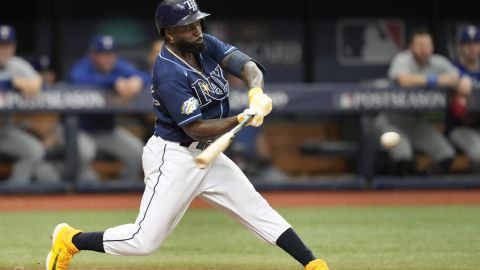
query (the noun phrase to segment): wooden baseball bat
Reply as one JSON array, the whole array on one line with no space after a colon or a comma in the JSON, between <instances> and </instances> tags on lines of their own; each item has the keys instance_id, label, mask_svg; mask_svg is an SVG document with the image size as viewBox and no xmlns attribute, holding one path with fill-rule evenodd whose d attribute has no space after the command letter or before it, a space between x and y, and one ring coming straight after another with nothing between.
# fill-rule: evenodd
<instances>
[{"instance_id":1,"label":"wooden baseball bat","mask_svg":"<svg viewBox=\"0 0 480 270\"><path fill-rule=\"evenodd\" d=\"M196 164L200 169L204 169L209 166L213 160L229 146L235 136L254 116L249 114L246 118L231 130L224 134L216 140L199 154L195 159Z\"/></svg>"}]
</instances>

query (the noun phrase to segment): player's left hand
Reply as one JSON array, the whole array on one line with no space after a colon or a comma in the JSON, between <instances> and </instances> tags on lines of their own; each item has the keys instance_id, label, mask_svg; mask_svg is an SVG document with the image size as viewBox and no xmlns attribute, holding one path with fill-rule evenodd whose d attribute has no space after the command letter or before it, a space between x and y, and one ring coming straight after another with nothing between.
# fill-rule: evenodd
<instances>
[{"instance_id":1,"label":"player's left hand","mask_svg":"<svg viewBox=\"0 0 480 270\"><path fill-rule=\"evenodd\" d=\"M12 79L12 84L15 89L19 90L25 98L32 99L36 97L40 93L41 89L42 80L40 76L35 77L31 79L17 76Z\"/></svg>"},{"instance_id":2,"label":"player's left hand","mask_svg":"<svg viewBox=\"0 0 480 270\"><path fill-rule=\"evenodd\" d=\"M264 94L262 89L258 87L255 88L252 88L249 92L250 108L252 108L257 109L259 113L260 112L265 116L269 114L271 112L272 108L272 101L270 97L268 95Z\"/></svg>"},{"instance_id":3,"label":"player's left hand","mask_svg":"<svg viewBox=\"0 0 480 270\"><path fill-rule=\"evenodd\" d=\"M129 78L118 78L115 83L115 91L116 89L118 95L124 100L130 100L135 97L142 88L143 86L143 82L139 76L133 76Z\"/></svg>"},{"instance_id":4,"label":"player's left hand","mask_svg":"<svg viewBox=\"0 0 480 270\"><path fill-rule=\"evenodd\" d=\"M247 125L251 125L252 126L257 127L263 124L264 116L262 113L257 110L253 108L247 108L242 113L237 116L237 119L239 123L243 121L245 118L246 117L251 115L254 116L249 122Z\"/></svg>"},{"instance_id":5,"label":"player's left hand","mask_svg":"<svg viewBox=\"0 0 480 270\"><path fill-rule=\"evenodd\" d=\"M459 80L457 86L455 90L457 95L458 94L464 97L468 97L467 98L471 95L473 88L473 83L470 77L468 76L462 76Z\"/></svg>"}]
</instances>

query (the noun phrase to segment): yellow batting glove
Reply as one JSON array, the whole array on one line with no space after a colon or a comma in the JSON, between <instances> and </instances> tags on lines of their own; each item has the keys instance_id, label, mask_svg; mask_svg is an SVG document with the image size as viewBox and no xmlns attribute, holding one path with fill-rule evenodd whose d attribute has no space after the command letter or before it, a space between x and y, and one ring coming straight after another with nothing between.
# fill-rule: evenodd
<instances>
[{"instance_id":1,"label":"yellow batting glove","mask_svg":"<svg viewBox=\"0 0 480 270\"><path fill-rule=\"evenodd\" d=\"M250 104L252 102L252 98L256 95L259 94L263 94L263 92L262 88L258 87L253 87L255 88L250 89L248 93L249 99Z\"/></svg>"},{"instance_id":2,"label":"yellow batting glove","mask_svg":"<svg viewBox=\"0 0 480 270\"><path fill-rule=\"evenodd\" d=\"M262 93L263 94L259 94L255 95L252 99L252 102L250 103L250 107L255 109L261 114L264 116L268 115L271 112L272 108L272 102L271 98L267 95Z\"/></svg>"},{"instance_id":3,"label":"yellow batting glove","mask_svg":"<svg viewBox=\"0 0 480 270\"><path fill-rule=\"evenodd\" d=\"M252 126L257 127L263 124L264 117L265 116L257 112L258 111L252 108L247 108L241 114L237 115L237 119L239 123L243 121L244 120L246 116L253 115L254 117L249 122L247 125L251 125Z\"/></svg>"},{"instance_id":4,"label":"yellow batting glove","mask_svg":"<svg viewBox=\"0 0 480 270\"><path fill-rule=\"evenodd\" d=\"M251 120L249 124L254 127L258 127L262 125L264 120L264 116L260 114L256 114L258 115L255 115L253 119Z\"/></svg>"},{"instance_id":5,"label":"yellow batting glove","mask_svg":"<svg viewBox=\"0 0 480 270\"><path fill-rule=\"evenodd\" d=\"M249 106L250 108L254 108L256 109L265 116L269 114L271 112L272 108L272 101L270 97L268 95L264 94L262 88L258 87L253 87L255 88L250 89L248 93L249 99Z\"/></svg>"}]
</instances>

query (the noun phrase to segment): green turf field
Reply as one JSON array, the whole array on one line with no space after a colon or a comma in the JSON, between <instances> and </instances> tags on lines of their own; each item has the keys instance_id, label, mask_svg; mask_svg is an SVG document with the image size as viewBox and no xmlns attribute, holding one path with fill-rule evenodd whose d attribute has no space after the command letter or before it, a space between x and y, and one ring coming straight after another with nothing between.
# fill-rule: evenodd
<instances>
[{"instance_id":1,"label":"green turf field","mask_svg":"<svg viewBox=\"0 0 480 270\"><path fill-rule=\"evenodd\" d=\"M437 269L480 269L480 207L453 207L395 207L319 208L279 209L315 253L329 262L331 270L420 269L424 270ZM216 210L189 210L177 228L157 252L147 257L120 257L90 252L82 252L73 259L72 268L87 268L102 267L115 268L142 267L168 269L303 269L300 265L278 248L267 244L252 235L245 229ZM1 236L0 268L11 268L22 265L26 268L43 268L45 255L49 252L50 242L49 236L55 224L64 221L86 230L101 230L108 227L133 221L136 215L136 211L87 211L0 213L0 228Z\"/></svg>"}]
</instances>

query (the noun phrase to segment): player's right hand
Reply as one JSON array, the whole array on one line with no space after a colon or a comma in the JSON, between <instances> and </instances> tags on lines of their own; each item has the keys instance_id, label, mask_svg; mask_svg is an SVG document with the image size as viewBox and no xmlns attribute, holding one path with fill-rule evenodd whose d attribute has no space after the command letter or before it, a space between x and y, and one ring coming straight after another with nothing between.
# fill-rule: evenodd
<instances>
[{"instance_id":1,"label":"player's right hand","mask_svg":"<svg viewBox=\"0 0 480 270\"><path fill-rule=\"evenodd\" d=\"M253 108L247 108L242 113L237 116L237 119L239 123L243 121L245 118L246 117L251 115L255 116L246 124L252 126L257 127L263 124L264 116L262 113L257 110Z\"/></svg>"},{"instance_id":2,"label":"player's right hand","mask_svg":"<svg viewBox=\"0 0 480 270\"><path fill-rule=\"evenodd\" d=\"M455 90L456 90L456 94L458 94L464 97L468 97L471 95L473 88L473 83L470 77L468 76L462 76L459 80L459 81Z\"/></svg>"},{"instance_id":3,"label":"player's right hand","mask_svg":"<svg viewBox=\"0 0 480 270\"><path fill-rule=\"evenodd\" d=\"M12 79L12 84L15 89L19 90L25 98L32 99L36 97L40 93L41 89L42 80L40 76L38 76L31 78L26 78L17 76Z\"/></svg>"},{"instance_id":4,"label":"player's right hand","mask_svg":"<svg viewBox=\"0 0 480 270\"><path fill-rule=\"evenodd\" d=\"M264 94L262 89L258 87L254 88L252 88L249 92L249 98L250 102L249 107L255 109L259 112L263 114L263 117L267 115L271 112L272 108L272 101L270 97L268 95Z\"/></svg>"},{"instance_id":5,"label":"player's right hand","mask_svg":"<svg viewBox=\"0 0 480 270\"><path fill-rule=\"evenodd\" d=\"M438 84L439 86L448 87L456 87L459 81L459 74L457 73L449 73L445 74L438 76Z\"/></svg>"}]
</instances>

